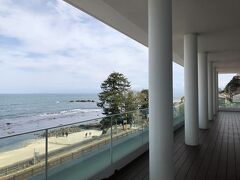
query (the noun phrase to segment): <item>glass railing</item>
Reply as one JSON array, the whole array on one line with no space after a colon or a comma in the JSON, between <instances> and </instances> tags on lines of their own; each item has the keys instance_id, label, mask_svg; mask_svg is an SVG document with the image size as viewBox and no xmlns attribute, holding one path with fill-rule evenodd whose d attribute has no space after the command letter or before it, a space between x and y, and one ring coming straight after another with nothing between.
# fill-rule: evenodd
<instances>
[{"instance_id":1,"label":"glass railing","mask_svg":"<svg viewBox=\"0 0 240 180\"><path fill-rule=\"evenodd\" d=\"M184 121L184 104L182 103L178 103L174 105L173 108L173 119L174 117L173 125L174 127L183 123Z\"/></svg>"},{"instance_id":2,"label":"glass railing","mask_svg":"<svg viewBox=\"0 0 240 180\"><path fill-rule=\"evenodd\" d=\"M224 109L229 110L235 110L239 109L240 111L240 102L232 102L228 100L223 98L219 98L219 102L218 100L219 104L219 108L223 110L226 110Z\"/></svg>"},{"instance_id":3,"label":"glass railing","mask_svg":"<svg viewBox=\"0 0 240 180\"><path fill-rule=\"evenodd\" d=\"M71 124L20 134L0 138L0 179L62 179L69 177L68 179L74 179L74 175L78 179L87 179L111 165L148 142L149 128L148 109L144 109L95 119L77 123ZM183 104L174 105L174 127L184 121L184 108Z\"/></svg>"},{"instance_id":4,"label":"glass railing","mask_svg":"<svg viewBox=\"0 0 240 180\"><path fill-rule=\"evenodd\" d=\"M42 174L40 177L44 180L44 174L41 173L44 172L46 163L46 143L45 138L42 138L46 130L41 130L39 131L31 132L19 135L3 138L0 139L0 179L25 179L36 174Z\"/></svg>"}]
</instances>

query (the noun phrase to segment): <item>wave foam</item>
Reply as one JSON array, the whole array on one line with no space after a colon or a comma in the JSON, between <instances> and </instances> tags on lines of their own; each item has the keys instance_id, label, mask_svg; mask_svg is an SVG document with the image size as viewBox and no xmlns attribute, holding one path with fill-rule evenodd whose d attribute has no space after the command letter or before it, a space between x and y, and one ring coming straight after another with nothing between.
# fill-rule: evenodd
<instances>
[{"instance_id":1,"label":"wave foam","mask_svg":"<svg viewBox=\"0 0 240 180\"><path fill-rule=\"evenodd\" d=\"M65 110L57 112L45 113L39 114L39 116L44 117L54 116L65 115L72 115L80 113L78 114L87 113L101 112L103 110L99 109L71 109L69 110Z\"/></svg>"}]
</instances>

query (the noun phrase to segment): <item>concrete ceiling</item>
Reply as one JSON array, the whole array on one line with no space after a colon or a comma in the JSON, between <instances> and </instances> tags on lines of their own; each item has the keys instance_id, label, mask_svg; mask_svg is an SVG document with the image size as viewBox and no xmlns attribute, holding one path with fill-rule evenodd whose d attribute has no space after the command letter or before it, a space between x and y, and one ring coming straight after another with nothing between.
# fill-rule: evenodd
<instances>
[{"instance_id":1,"label":"concrete ceiling","mask_svg":"<svg viewBox=\"0 0 240 180\"><path fill-rule=\"evenodd\" d=\"M240 0L172 0L173 4L173 53L174 61L182 65L183 65L183 35L189 33L198 33L198 52L208 52L208 57L210 61L214 61L216 68L219 61L220 64L218 70L222 72L240 72ZM148 20L147 13L148 15L147 0L64 0L67 2L93 16L146 46L148 41ZM226 69L224 69L224 64L226 64Z\"/></svg>"}]
</instances>

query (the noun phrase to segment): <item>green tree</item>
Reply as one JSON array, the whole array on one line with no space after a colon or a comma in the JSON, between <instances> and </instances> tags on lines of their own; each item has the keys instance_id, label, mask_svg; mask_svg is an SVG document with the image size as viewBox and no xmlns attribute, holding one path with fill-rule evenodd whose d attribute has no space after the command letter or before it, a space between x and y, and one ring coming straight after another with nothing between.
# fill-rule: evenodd
<instances>
[{"instance_id":1,"label":"green tree","mask_svg":"<svg viewBox=\"0 0 240 180\"><path fill-rule=\"evenodd\" d=\"M149 104L149 97L148 90L146 89L144 89L138 93L138 97L137 98L139 106L140 109L144 109L148 108Z\"/></svg>"},{"instance_id":2,"label":"green tree","mask_svg":"<svg viewBox=\"0 0 240 180\"><path fill-rule=\"evenodd\" d=\"M134 117L133 112L130 112L128 111L133 111L138 109L138 105L137 94L130 90L125 96L125 112L128 112L130 113L125 113L125 115L124 119L127 120L127 124L133 125L132 124L134 120Z\"/></svg>"},{"instance_id":3,"label":"green tree","mask_svg":"<svg viewBox=\"0 0 240 180\"><path fill-rule=\"evenodd\" d=\"M96 104L103 109L103 114L106 115L110 115L122 113L128 110L129 106L127 106L126 95L127 97L131 86L130 87L130 83L126 77L122 74L117 72L112 72L108 77L101 85L102 92L98 94L100 102ZM103 118L103 119L100 123L102 124L103 128L109 127L111 122L109 118ZM119 118L118 122L122 122L122 118Z\"/></svg>"},{"instance_id":4,"label":"green tree","mask_svg":"<svg viewBox=\"0 0 240 180\"><path fill-rule=\"evenodd\" d=\"M138 102L137 98L138 100L137 94L130 90L126 93L125 97L124 106L125 112L132 111L136 110L138 107Z\"/></svg>"}]
</instances>

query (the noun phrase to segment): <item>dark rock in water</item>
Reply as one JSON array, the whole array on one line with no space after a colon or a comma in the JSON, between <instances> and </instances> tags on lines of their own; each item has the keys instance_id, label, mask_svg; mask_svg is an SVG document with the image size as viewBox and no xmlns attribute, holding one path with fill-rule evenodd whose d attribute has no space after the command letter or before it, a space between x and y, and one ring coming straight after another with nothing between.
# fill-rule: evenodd
<instances>
[{"instance_id":1,"label":"dark rock in water","mask_svg":"<svg viewBox=\"0 0 240 180\"><path fill-rule=\"evenodd\" d=\"M81 99L79 100L74 100L76 101L72 100L68 102L96 102L93 100L89 100Z\"/></svg>"},{"instance_id":2,"label":"dark rock in water","mask_svg":"<svg viewBox=\"0 0 240 180\"><path fill-rule=\"evenodd\" d=\"M80 128L85 129L100 129L101 128L101 124L97 123L92 123L90 124L83 124L79 125Z\"/></svg>"},{"instance_id":3,"label":"dark rock in water","mask_svg":"<svg viewBox=\"0 0 240 180\"><path fill-rule=\"evenodd\" d=\"M6 125L11 125L11 123L6 123Z\"/></svg>"},{"instance_id":4,"label":"dark rock in water","mask_svg":"<svg viewBox=\"0 0 240 180\"><path fill-rule=\"evenodd\" d=\"M72 133L81 132L81 131L89 129L94 130L101 130L101 124L97 123L90 123L92 124L87 124L75 125L68 127L63 127L51 130L48 133L48 137L63 137L68 135ZM38 136L40 137L45 137L46 135L44 131L43 133ZM60 126L64 124L59 124Z\"/></svg>"}]
</instances>

